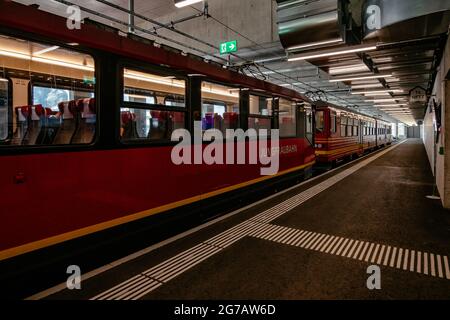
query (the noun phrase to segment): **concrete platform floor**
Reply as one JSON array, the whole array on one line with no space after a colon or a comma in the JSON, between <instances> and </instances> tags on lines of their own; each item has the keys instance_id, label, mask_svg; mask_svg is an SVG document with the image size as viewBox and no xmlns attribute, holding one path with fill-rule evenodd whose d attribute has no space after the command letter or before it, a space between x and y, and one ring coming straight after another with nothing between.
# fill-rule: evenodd
<instances>
[{"instance_id":1,"label":"concrete platform floor","mask_svg":"<svg viewBox=\"0 0 450 320\"><path fill-rule=\"evenodd\" d=\"M408 140L400 144L344 167L195 233L83 281L81 290L63 290L47 297L47 299L286 299L450 299L449 249L450 245L450 212L443 209L439 201L424 198L432 192L433 179L423 144L420 140ZM369 290L366 285L369 265L379 265L381 272L381 290Z\"/></svg>"}]
</instances>

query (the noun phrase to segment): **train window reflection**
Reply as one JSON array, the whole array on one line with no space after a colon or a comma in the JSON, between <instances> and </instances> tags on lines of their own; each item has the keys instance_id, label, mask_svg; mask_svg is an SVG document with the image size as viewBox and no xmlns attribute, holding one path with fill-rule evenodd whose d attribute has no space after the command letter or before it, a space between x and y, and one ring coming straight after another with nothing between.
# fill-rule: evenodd
<instances>
[{"instance_id":1,"label":"train window reflection","mask_svg":"<svg viewBox=\"0 0 450 320\"><path fill-rule=\"evenodd\" d=\"M221 131L226 138L226 129L237 129L239 126L239 111L240 90L236 88L209 82L203 82L201 90L202 92L202 108L201 112L202 126L203 130L215 129Z\"/></svg>"},{"instance_id":2,"label":"train window reflection","mask_svg":"<svg viewBox=\"0 0 450 320\"><path fill-rule=\"evenodd\" d=\"M285 99L279 99L279 121L280 137L294 137L297 135L296 122L296 110L297 108L296 103Z\"/></svg>"},{"instance_id":3,"label":"train window reflection","mask_svg":"<svg viewBox=\"0 0 450 320\"><path fill-rule=\"evenodd\" d=\"M143 141L166 140L171 140L172 132L177 129L185 128L186 112L185 103L185 81L172 76L166 76L143 72L125 68L123 74L124 78L123 99L123 103L120 110L120 135L121 141L126 143Z\"/></svg>"},{"instance_id":4,"label":"train window reflection","mask_svg":"<svg viewBox=\"0 0 450 320\"><path fill-rule=\"evenodd\" d=\"M93 142L96 134L97 112L95 97L95 62L93 57L74 48L68 49L58 46L29 41L17 38L0 35L0 74L10 82L0 81L0 108L0 139L2 145L25 146L46 145L88 144ZM5 106L5 100L9 101Z\"/></svg>"}]
</instances>

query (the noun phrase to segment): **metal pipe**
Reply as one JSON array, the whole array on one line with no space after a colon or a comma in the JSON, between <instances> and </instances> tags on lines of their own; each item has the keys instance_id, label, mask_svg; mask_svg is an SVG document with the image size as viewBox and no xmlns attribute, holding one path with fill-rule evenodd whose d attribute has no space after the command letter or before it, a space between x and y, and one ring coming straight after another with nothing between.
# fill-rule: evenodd
<instances>
[{"instance_id":1,"label":"metal pipe","mask_svg":"<svg viewBox=\"0 0 450 320\"><path fill-rule=\"evenodd\" d=\"M226 59L212 55L200 49L186 45L187 44L160 35L153 31L150 31L134 25L134 29L150 35L156 37L160 38L178 45L185 48L201 53L205 56L210 56L226 63ZM213 45L178 30L167 27L163 24L141 15L134 12L134 16L184 36L190 39L201 43L216 50L217 48ZM82 10L93 15L95 15L107 20L120 24L129 28L131 25L118 19L106 15L82 6L78 5L77 6ZM276 80L284 81L284 79L289 79L296 83L297 82L307 87L318 90L318 88L292 77L286 76L277 71L262 65L261 67L269 71L272 71L276 74L282 76L282 78L270 77ZM131 14L133 13L129 10L104 0L96 0L96 1L107 5L125 13ZM77 5L69 1L63 0L55 0L55 1L69 6L75 5ZM235 54L229 54L248 63L256 64L241 57ZM333 96L337 99L347 103L347 101L330 93L330 96ZM297 85L292 86L303 90L303 88Z\"/></svg>"},{"instance_id":2,"label":"metal pipe","mask_svg":"<svg viewBox=\"0 0 450 320\"><path fill-rule=\"evenodd\" d=\"M135 17L134 0L129 0L128 3L129 6L128 7L130 12L128 16L129 18L129 25L130 25L129 29L129 33L134 33L135 31L134 27L135 25Z\"/></svg>"}]
</instances>

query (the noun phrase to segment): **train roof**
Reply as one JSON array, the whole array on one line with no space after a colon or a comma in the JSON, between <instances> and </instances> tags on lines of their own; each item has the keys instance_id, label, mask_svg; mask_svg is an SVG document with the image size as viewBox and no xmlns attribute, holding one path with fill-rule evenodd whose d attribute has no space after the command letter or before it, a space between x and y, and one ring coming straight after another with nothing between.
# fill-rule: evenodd
<instances>
[{"instance_id":1,"label":"train roof","mask_svg":"<svg viewBox=\"0 0 450 320\"><path fill-rule=\"evenodd\" d=\"M216 63L208 63L199 57L191 55L182 55L180 50L165 46L155 47L149 39L142 38L132 34L120 35L119 31L108 26L100 27L100 23L83 23L81 29L68 30L66 26L66 18L40 10L34 6L28 6L10 1L0 0L0 27L8 29L15 29L40 36L42 38L53 38L63 43L77 43L85 47L92 48L147 62L154 64L172 68L190 74L200 74L218 82L239 85L252 90L263 91L278 96L296 100L309 101L306 97L293 90L286 88L227 69Z\"/></svg>"}]
</instances>

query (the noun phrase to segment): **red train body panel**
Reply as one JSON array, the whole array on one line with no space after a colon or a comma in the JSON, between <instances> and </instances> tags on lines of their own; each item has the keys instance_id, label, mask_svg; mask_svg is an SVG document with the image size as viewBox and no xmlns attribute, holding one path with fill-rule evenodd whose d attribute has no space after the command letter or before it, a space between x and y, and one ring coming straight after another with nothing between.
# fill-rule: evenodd
<instances>
[{"instance_id":1,"label":"red train body panel","mask_svg":"<svg viewBox=\"0 0 450 320\"><path fill-rule=\"evenodd\" d=\"M146 217L188 204L207 199L215 200L214 196L290 173L299 173L311 168L316 158L314 148L307 138L299 136L280 139L280 166L278 176L260 176L261 165L174 165L171 160L172 145L159 144L135 147L118 143L120 115L130 111L122 111L119 104L106 106L103 101L108 97L108 92L102 92L94 107L90 108L91 116L97 111L99 123L104 125L108 113L115 112L117 120L110 137L103 136L100 125L100 143L107 143L105 147L97 147L97 142L67 150L58 146L41 146L24 147L0 146L0 193L1 197L0 260L9 258ZM30 7L7 1L0 1L0 27L37 37L50 38L64 43L75 42L100 54L111 53L130 59L136 59L139 63L163 65L187 73L202 74L212 81L263 91L274 97L283 98L296 103L307 100L294 91L236 73L222 68L101 30L91 25L83 25L81 30L67 31L65 19ZM64 105L58 104L59 110L64 112ZM117 81L100 77L100 81ZM173 113L179 123L180 114ZM82 116L86 126L89 118ZM17 112L17 122L21 115Z\"/></svg>"},{"instance_id":2,"label":"red train body panel","mask_svg":"<svg viewBox=\"0 0 450 320\"><path fill-rule=\"evenodd\" d=\"M391 125L384 121L370 117L322 102L316 104L316 133L315 137L317 162L329 164L337 161L361 155L378 147L384 146L392 142Z\"/></svg>"}]
</instances>

